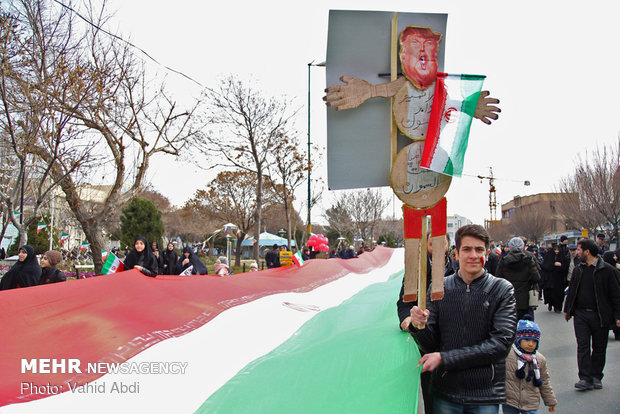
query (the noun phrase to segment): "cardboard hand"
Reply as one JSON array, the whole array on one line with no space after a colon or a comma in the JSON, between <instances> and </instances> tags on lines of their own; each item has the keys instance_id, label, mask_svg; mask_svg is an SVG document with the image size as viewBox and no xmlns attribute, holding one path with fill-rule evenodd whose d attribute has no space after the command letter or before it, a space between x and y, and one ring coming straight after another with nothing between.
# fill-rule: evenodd
<instances>
[{"instance_id":1,"label":"cardboard hand","mask_svg":"<svg viewBox=\"0 0 620 414\"><path fill-rule=\"evenodd\" d=\"M480 95L475 112L474 117L489 125L491 124L491 120L498 120L498 113L502 111L500 108L493 105L499 104L499 100L495 98L489 97L489 91L481 91Z\"/></svg>"},{"instance_id":2,"label":"cardboard hand","mask_svg":"<svg viewBox=\"0 0 620 414\"><path fill-rule=\"evenodd\" d=\"M372 85L366 81L348 76L343 76L339 79L346 84L328 87L325 91L327 94L323 99L326 103L328 107L333 107L336 111L356 108L368 99L372 97Z\"/></svg>"}]
</instances>

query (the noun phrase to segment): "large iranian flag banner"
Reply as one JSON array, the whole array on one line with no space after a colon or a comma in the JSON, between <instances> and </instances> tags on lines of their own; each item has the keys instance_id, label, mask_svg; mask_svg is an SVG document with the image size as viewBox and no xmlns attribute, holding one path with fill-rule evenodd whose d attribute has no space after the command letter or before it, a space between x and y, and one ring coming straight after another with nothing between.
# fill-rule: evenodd
<instances>
[{"instance_id":1,"label":"large iranian flag banner","mask_svg":"<svg viewBox=\"0 0 620 414\"><path fill-rule=\"evenodd\" d=\"M479 75L455 75L443 73L438 73L435 85L435 89L427 136L420 165L424 168L447 175L461 177L463 169L464 158L468 143L470 128L479 98L485 76Z\"/></svg>"},{"instance_id":2,"label":"large iranian flag banner","mask_svg":"<svg viewBox=\"0 0 620 414\"><path fill-rule=\"evenodd\" d=\"M402 281L403 251L379 247L354 259L309 260L301 267L285 267L219 278L212 276L168 276L146 277L134 270L119 273L114 277L97 277L0 293L0 322L7 333L0 358L0 403L3 413L77 412L172 412L237 413L416 412L419 382L418 351L414 341L399 329L395 306Z\"/></svg>"}]
</instances>

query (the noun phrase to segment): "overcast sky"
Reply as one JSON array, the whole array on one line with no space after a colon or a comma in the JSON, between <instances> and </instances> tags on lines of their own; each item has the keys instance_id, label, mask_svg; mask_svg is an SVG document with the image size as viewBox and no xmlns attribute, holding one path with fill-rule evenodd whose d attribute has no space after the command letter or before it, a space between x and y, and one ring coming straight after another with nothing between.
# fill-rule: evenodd
<instances>
[{"instance_id":1,"label":"overcast sky","mask_svg":"<svg viewBox=\"0 0 620 414\"><path fill-rule=\"evenodd\" d=\"M269 0L258 2L217 2L141 0L113 0L110 4L117 12L110 25L165 65L185 73L205 86L214 86L218 77L232 73L250 80L268 95L293 97L302 108L297 119L297 127L305 137L307 121L307 63L325 61L327 41L328 13L329 9L448 13L447 35L442 44L446 54L445 70L450 73L483 74L487 76L484 87L501 100L502 115L491 127L474 120L465 162L465 177L454 179L448 194L448 214L459 214L481 224L489 217L488 182L470 176L487 175L491 166L495 174L499 217L502 205L516 196L554 191L559 179L571 173L577 156L598 145L614 143L620 131L620 102L617 97L620 87L620 58L617 52L620 28L617 22L620 8L615 1L592 0L575 7L564 1L523 1L510 5L495 1L429 1L427 6L415 1L329 1L297 2ZM192 165L174 163L167 159L154 162L149 177L156 188L179 206L210 181L211 176ZM326 147L326 109L321 100L325 86L324 68L312 68L311 130L313 143ZM170 89L180 96L198 95L201 87L170 72L167 79ZM321 222L321 208L313 209L313 222ZM312 175L327 178L324 165ZM326 193L324 205L328 207L332 196ZM529 180L532 186L524 187L523 180ZM304 191L297 195L305 203Z\"/></svg>"}]
</instances>

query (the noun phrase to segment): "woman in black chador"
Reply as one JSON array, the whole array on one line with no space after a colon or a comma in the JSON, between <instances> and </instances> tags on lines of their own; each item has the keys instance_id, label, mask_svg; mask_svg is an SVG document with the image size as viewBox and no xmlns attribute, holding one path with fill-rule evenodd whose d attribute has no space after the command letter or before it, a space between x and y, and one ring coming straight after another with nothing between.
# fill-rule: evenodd
<instances>
[{"instance_id":1,"label":"woman in black chador","mask_svg":"<svg viewBox=\"0 0 620 414\"><path fill-rule=\"evenodd\" d=\"M183 249L182 254L175 268L175 274L179 275L182 273L190 273L193 275L200 275L207 274L207 269L205 264L194 254L190 246L185 246ZM192 270L187 272L187 269L192 265Z\"/></svg>"},{"instance_id":2,"label":"woman in black chador","mask_svg":"<svg viewBox=\"0 0 620 414\"><path fill-rule=\"evenodd\" d=\"M162 256L163 258L163 270L164 270L163 274L170 275L175 275L175 267L177 263L178 259L178 254L174 248L174 244L170 242L167 246L166 250L164 251Z\"/></svg>"},{"instance_id":3,"label":"woman in black chador","mask_svg":"<svg viewBox=\"0 0 620 414\"><path fill-rule=\"evenodd\" d=\"M145 237L140 236L135 239L134 248L127 256L124 263L124 269L127 270L135 268L147 276L155 277L158 272L158 264L157 260L153 254L150 247L147 242Z\"/></svg>"},{"instance_id":4,"label":"woman in black chador","mask_svg":"<svg viewBox=\"0 0 620 414\"><path fill-rule=\"evenodd\" d=\"M37 260L33 246L25 245L20 247L18 253L18 260L2 278L0 282L0 290L4 290L34 286L38 285L41 275L41 268Z\"/></svg>"},{"instance_id":5,"label":"woman in black chador","mask_svg":"<svg viewBox=\"0 0 620 414\"><path fill-rule=\"evenodd\" d=\"M553 310L558 313L561 312L564 299L564 291L567 285L568 260L561 252L559 246L554 245L553 248L548 250L544 257L542 265L542 272L544 303L548 305L548 311Z\"/></svg>"}]
</instances>

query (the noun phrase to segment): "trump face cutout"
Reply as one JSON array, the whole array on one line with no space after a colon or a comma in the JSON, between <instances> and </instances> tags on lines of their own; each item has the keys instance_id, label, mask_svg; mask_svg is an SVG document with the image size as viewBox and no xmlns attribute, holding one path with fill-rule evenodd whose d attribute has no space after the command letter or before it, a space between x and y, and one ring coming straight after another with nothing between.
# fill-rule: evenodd
<instances>
[{"instance_id":1,"label":"trump face cutout","mask_svg":"<svg viewBox=\"0 0 620 414\"><path fill-rule=\"evenodd\" d=\"M433 31L429 28L425 28L409 26L402 31L400 38L400 59L402 68L405 75L414 86L421 90L428 88L434 81L436 77L438 67L437 56L441 34Z\"/></svg>"}]
</instances>

